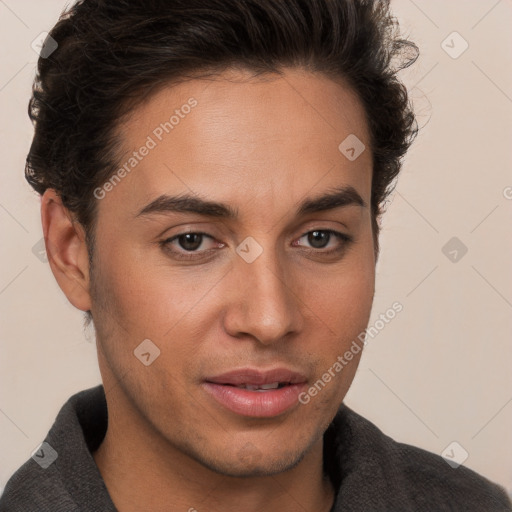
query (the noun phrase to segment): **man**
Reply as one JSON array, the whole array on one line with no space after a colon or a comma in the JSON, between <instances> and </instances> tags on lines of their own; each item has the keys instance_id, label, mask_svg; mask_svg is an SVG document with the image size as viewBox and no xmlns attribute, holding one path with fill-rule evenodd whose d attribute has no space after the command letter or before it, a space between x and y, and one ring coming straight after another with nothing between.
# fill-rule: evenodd
<instances>
[{"instance_id":1,"label":"man","mask_svg":"<svg viewBox=\"0 0 512 512\"><path fill-rule=\"evenodd\" d=\"M395 442L341 403L356 373L373 300L380 214L383 203L417 128L404 90L395 73L415 60L415 45L400 39L386 2L335 0L155 0L151 2L84 0L72 6L52 30L46 45L58 47L40 60L30 111L36 130L27 163L27 180L42 196L42 222L50 266L67 299L94 322L103 386L74 395L64 406L43 445L11 479L0 502L1 511L289 511L512 510L504 491L466 468L451 469L439 456Z\"/></svg>"}]
</instances>

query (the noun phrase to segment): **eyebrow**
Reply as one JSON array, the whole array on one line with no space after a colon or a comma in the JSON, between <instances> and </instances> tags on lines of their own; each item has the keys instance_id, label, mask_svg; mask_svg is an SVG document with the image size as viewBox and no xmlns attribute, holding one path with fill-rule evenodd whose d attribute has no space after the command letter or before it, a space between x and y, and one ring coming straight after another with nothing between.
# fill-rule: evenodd
<instances>
[{"instance_id":1,"label":"eyebrow","mask_svg":"<svg viewBox=\"0 0 512 512\"><path fill-rule=\"evenodd\" d=\"M170 196L164 194L155 199L140 210L136 217L147 216L157 214L176 213L193 213L214 218L237 219L239 210L223 203L205 200L188 194L176 196ZM367 207L367 205L358 192L351 186L347 186L331 189L317 197L307 199L298 205L296 212L297 216L302 216L313 213L330 210L341 207L354 206Z\"/></svg>"}]
</instances>

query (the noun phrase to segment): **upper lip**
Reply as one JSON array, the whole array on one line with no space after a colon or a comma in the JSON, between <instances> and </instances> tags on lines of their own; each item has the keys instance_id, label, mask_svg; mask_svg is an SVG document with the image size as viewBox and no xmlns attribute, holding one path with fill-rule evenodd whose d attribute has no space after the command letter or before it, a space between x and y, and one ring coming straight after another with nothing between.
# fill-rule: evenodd
<instances>
[{"instance_id":1,"label":"upper lip","mask_svg":"<svg viewBox=\"0 0 512 512\"><path fill-rule=\"evenodd\" d=\"M298 384L307 382L306 377L301 373L285 368L278 368L267 370L248 368L241 368L211 377L205 378L206 382L231 385L236 386L244 384L258 386L277 382L279 383Z\"/></svg>"}]
</instances>

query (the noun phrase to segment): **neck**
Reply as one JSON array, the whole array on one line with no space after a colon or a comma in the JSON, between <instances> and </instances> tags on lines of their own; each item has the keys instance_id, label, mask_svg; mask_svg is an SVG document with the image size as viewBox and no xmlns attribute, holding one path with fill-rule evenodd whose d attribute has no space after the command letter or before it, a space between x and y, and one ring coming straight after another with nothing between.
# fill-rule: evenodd
<instances>
[{"instance_id":1,"label":"neck","mask_svg":"<svg viewBox=\"0 0 512 512\"><path fill-rule=\"evenodd\" d=\"M298 510L308 510L318 512L329 512L335 494L331 482L323 475L323 438L319 439L299 463L292 469L276 475L239 478L216 473L182 452L165 439L134 411L130 414L122 413L131 409L127 400L123 400L122 393L116 393L115 401L107 395L109 415L108 428L103 442L93 456L114 504L120 512L133 512L143 510L162 512L171 510L198 511L246 512L267 511L291 512Z\"/></svg>"}]
</instances>

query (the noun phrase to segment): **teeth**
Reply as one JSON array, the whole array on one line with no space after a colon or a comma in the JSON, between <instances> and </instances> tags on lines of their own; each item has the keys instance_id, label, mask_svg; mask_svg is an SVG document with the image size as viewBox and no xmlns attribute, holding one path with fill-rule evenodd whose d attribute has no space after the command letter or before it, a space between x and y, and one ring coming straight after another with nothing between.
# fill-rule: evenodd
<instances>
[{"instance_id":1,"label":"teeth","mask_svg":"<svg viewBox=\"0 0 512 512\"><path fill-rule=\"evenodd\" d=\"M259 386L261 390L262 389L277 389L279 385L279 383L277 382L273 383L272 383Z\"/></svg>"},{"instance_id":2,"label":"teeth","mask_svg":"<svg viewBox=\"0 0 512 512\"><path fill-rule=\"evenodd\" d=\"M262 385L252 385L244 384L236 386L239 388L244 389L251 391L261 391L273 389L278 389L279 385L279 382L273 382L275 383L271 383Z\"/></svg>"}]
</instances>

